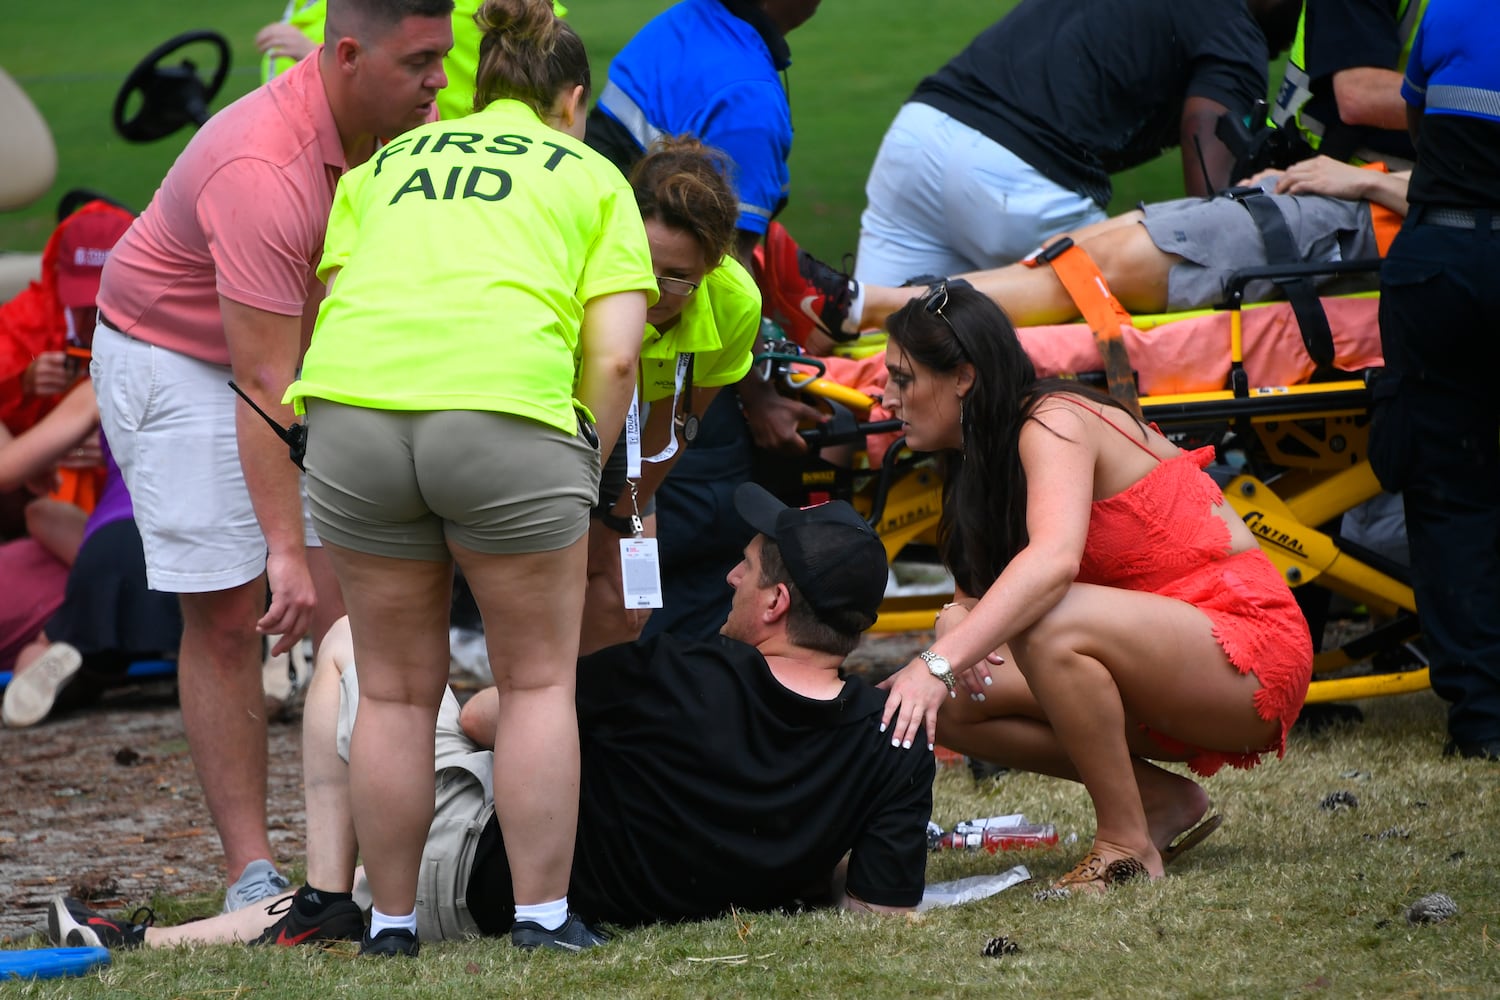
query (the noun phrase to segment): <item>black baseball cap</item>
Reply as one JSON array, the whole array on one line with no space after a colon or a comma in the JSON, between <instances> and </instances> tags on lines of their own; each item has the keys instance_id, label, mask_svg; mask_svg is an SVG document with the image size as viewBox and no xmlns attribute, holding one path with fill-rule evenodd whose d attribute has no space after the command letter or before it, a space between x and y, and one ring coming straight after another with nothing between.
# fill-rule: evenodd
<instances>
[{"instance_id":1,"label":"black baseball cap","mask_svg":"<svg viewBox=\"0 0 1500 1000\"><path fill-rule=\"evenodd\" d=\"M747 482L735 489L734 500L737 511L752 528L776 542L791 579L820 618L831 612L854 611L868 617L864 629L874 622L884 596L888 575L888 564L884 548L873 528L845 501L835 500L800 509L788 506L758 484Z\"/></svg>"}]
</instances>

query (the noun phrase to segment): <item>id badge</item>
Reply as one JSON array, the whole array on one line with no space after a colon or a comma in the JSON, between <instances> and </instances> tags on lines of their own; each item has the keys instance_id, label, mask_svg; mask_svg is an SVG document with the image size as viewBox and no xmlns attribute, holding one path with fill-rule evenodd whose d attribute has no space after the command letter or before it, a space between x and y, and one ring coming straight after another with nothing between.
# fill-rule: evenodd
<instances>
[{"instance_id":1,"label":"id badge","mask_svg":"<svg viewBox=\"0 0 1500 1000\"><path fill-rule=\"evenodd\" d=\"M624 608L631 609L663 608L663 600L656 538L643 537L639 538L622 538L620 541Z\"/></svg>"}]
</instances>

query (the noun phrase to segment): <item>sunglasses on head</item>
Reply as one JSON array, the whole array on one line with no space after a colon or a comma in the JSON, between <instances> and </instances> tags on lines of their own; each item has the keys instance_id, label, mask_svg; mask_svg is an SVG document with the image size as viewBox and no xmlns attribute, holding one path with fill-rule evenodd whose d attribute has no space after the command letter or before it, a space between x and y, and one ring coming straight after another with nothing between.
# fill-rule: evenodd
<instances>
[{"instance_id":1,"label":"sunglasses on head","mask_svg":"<svg viewBox=\"0 0 1500 1000\"><path fill-rule=\"evenodd\" d=\"M919 299L922 303L924 312L938 317L948 327L965 359L972 360L962 338L953 322L943 311L949 300L949 289L947 280L942 280L930 286Z\"/></svg>"}]
</instances>

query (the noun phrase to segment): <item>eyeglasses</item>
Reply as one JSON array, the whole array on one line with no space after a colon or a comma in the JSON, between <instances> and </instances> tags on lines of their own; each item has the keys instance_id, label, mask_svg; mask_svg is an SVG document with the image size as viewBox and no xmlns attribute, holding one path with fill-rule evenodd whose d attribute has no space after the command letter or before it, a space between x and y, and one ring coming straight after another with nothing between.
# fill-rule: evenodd
<instances>
[{"instance_id":1,"label":"eyeglasses","mask_svg":"<svg viewBox=\"0 0 1500 1000\"><path fill-rule=\"evenodd\" d=\"M684 297L692 295L697 289L700 283L680 278L660 275L655 275L660 289L663 293Z\"/></svg>"}]
</instances>

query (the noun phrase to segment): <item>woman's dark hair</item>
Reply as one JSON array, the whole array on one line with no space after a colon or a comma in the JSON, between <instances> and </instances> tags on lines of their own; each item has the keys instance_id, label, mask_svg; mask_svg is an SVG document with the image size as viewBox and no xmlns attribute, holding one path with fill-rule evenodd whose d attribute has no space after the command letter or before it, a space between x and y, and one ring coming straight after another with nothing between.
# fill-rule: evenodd
<instances>
[{"instance_id":1,"label":"woman's dark hair","mask_svg":"<svg viewBox=\"0 0 1500 1000\"><path fill-rule=\"evenodd\" d=\"M498 99L516 99L526 104L545 120L560 92L581 84L587 97L591 89L591 76L586 50L575 30L554 13L552 0L486 0L473 17L482 34L474 104L476 112Z\"/></svg>"},{"instance_id":2,"label":"woman's dark hair","mask_svg":"<svg viewBox=\"0 0 1500 1000\"><path fill-rule=\"evenodd\" d=\"M689 233L702 249L707 266L711 270L730 252L736 239L739 210L737 196L728 179L730 162L725 154L688 135L660 138L630 172L630 180L643 221L654 219L665 225Z\"/></svg>"},{"instance_id":3,"label":"woman's dark hair","mask_svg":"<svg viewBox=\"0 0 1500 1000\"><path fill-rule=\"evenodd\" d=\"M944 500L940 526L940 552L957 583L968 594L981 596L1027 542L1026 521L1027 483L1018 448L1021 429L1044 396L1063 391L1122 408L1116 401L1073 380L1039 378L1007 315L991 300L964 282L946 283L946 302L932 290L910 302L888 319L889 337L914 362L943 374L972 363L976 378L961 407L962 448L943 454Z\"/></svg>"}]
</instances>

